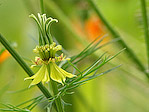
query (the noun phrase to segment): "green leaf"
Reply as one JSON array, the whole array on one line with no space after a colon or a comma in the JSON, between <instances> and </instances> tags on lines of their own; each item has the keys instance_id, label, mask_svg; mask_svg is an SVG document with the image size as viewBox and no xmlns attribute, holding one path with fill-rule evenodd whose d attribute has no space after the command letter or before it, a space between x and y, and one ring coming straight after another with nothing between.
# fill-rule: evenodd
<instances>
[{"instance_id":1,"label":"green leaf","mask_svg":"<svg viewBox=\"0 0 149 112\"><path fill-rule=\"evenodd\" d=\"M74 83L75 84L80 84L85 82L96 78L107 73L108 73L121 66L122 65L118 65L118 66L112 68L104 72L100 73L96 75L94 75L84 80Z\"/></svg>"}]
</instances>

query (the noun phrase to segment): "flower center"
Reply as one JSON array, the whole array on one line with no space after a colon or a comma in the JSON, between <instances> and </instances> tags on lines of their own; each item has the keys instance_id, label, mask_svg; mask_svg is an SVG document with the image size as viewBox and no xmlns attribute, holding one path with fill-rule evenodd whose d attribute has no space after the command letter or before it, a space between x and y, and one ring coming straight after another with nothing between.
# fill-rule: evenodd
<instances>
[{"instance_id":1,"label":"flower center","mask_svg":"<svg viewBox=\"0 0 149 112\"><path fill-rule=\"evenodd\" d=\"M44 61L48 61L56 58L55 57L56 52L62 50L62 46L61 45L57 45L57 47L55 42L53 42L53 43L49 45L50 44L47 44L43 46L36 46L36 48L32 50L34 51L32 52L39 54L41 59Z\"/></svg>"}]
</instances>

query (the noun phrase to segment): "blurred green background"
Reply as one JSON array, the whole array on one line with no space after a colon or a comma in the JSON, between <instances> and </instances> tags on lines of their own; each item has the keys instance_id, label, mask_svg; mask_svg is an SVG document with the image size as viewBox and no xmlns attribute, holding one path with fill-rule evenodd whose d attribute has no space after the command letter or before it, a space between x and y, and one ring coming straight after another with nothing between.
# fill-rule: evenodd
<instances>
[{"instance_id":1,"label":"blurred green background","mask_svg":"<svg viewBox=\"0 0 149 112\"><path fill-rule=\"evenodd\" d=\"M103 76L88 82L88 83L74 90L75 94L66 96L65 101L72 104L72 106L66 106L65 108L66 112L149 112L149 86L147 78L145 76L136 66L126 54L125 52L121 54L100 70L98 71L103 71L113 67L122 63L121 67ZM98 17L86 1L87 0L44 0L45 11L47 15L58 19L59 21L57 24L53 23L51 31L52 35L56 38L71 55L70 56L74 55L79 52L89 44L92 40L88 37L88 33L85 27L88 21L93 17L100 20ZM17 46L16 50L25 58L33 60L35 55L31 50L37 45L38 41L38 32L37 27L33 20L29 18L29 14L33 13L33 14L37 15L38 11L40 14L40 4L39 0L0 0L0 31L2 35L8 39L11 43L16 42ZM112 26L119 32L123 39L131 49L132 49L139 59L144 65L147 69L147 60L144 36L141 15L140 1L132 0L96 0L98 7L103 15ZM16 105L22 102L30 99L41 94L41 93L37 87L30 88L24 91L19 91L29 87L30 81L24 81L24 79L27 75L11 56L6 60L0 64L0 103L11 104ZM99 50L91 56L79 63L78 68L82 69L90 65L93 61L97 59L100 54L105 51L112 55L118 52L121 48L116 44L118 43L113 43ZM43 103L40 103L32 112L45 112ZM107 34L109 33L105 27L101 22L101 29ZM149 8L149 1L147 0L147 5ZM109 34L109 38L112 39L112 36ZM2 45L0 44L0 45L2 49Z\"/></svg>"}]
</instances>

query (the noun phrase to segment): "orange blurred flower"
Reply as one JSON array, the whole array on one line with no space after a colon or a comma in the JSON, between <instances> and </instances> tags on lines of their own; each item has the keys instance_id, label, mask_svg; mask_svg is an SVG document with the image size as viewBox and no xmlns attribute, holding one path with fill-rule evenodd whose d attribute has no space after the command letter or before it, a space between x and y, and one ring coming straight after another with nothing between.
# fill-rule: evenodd
<instances>
[{"instance_id":1,"label":"orange blurred flower","mask_svg":"<svg viewBox=\"0 0 149 112\"><path fill-rule=\"evenodd\" d=\"M99 36L102 35L106 34L107 32L105 28L100 19L96 16L90 16L92 17L88 17L90 18L86 20L84 26L85 31L87 35L88 39L92 41ZM108 42L110 39L110 37L106 37L102 42L103 43Z\"/></svg>"},{"instance_id":2,"label":"orange blurred flower","mask_svg":"<svg viewBox=\"0 0 149 112\"><path fill-rule=\"evenodd\" d=\"M0 64L4 61L9 57L11 56L9 52L6 50L4 50L0 55Z\"/></svg>"},{"instance_id":3,"label":"orange blurred flower","mask_svg":"<svg viewBox=\"0 0 149 112\"><path fill-rule=\"evenodd\" d=\"M81 37L90 41L90 42L94 40L99 37L99 39L104 36L104 35L108 33L108 32L104 25L98 16L97 16L93 14L89 17L89 18L83 21L83 24L82 21L78 20L78 18L73 18L72 23L73 26L76 31L80 36ZM100 44L100 45L103 44L104 44L110 41L110 36L108 36L104 38ZM79 46L80 48L80 44L76 43L78 47Z\"/></svg>"}]
</instances>

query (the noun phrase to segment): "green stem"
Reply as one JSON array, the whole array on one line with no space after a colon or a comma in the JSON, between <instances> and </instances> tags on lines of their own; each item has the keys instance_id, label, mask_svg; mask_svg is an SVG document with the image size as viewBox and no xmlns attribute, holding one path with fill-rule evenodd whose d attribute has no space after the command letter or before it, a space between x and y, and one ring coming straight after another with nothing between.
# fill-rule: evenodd
<instances>
[{"instance_id":1,"label":"green stem","mask_svg":"<svg viewBox=\"0 0 149 112\"><path fill-rule=\"evenodd\" d=\"M51 34L49 33L50 34L47 33L46 35L48 39L49 44L52 44L53 43L53 39Z\"/></svg>"},{"instance_id":2,"label":"green stem","mask_svg":"<svg viewBox=\"0 0 149 112\"><path fill-rule=\"evenodd\" d=\"M127 45L123 40L119 34L117 34L119 33L115 31L103 16L99 10L97 6L93 1L94 0L87 0L90 5L95 11L101 20L105 25L109 31L110 31L114 38L118 38L121 39L117 42L119 42L119 46L120 45L125 48L126 48L126 51L128 55L137 65L139 69L143 72L144 72L148 79L149 79L149 73L147 73L145 67L144 66L137 57L134 53Z\"/></svg>"},{"instance_id":3,"label":"green stem","mask_svg":"<svg viewBox=\"0 0 149 112\"><path fill-rule=\"evenodd\" d=\"M140 0L142 9L142 13L144 26L144 31L146 43L147 52L148 64L148 70L149 68L149 29L147 16L146 3L146 1L144 0Z\"/></svg>"},{"instance_id":4,"label":"green stem","mask_svg":"<svg viewBox=\"0 0 149 112\"><path fill-rule=\"evenodd\" d=\"M39 46L43 45L42 39L41 35L42 36L40 32L40 29L39 31Z\"/></svg>"},{"instance_id":5,"label":"green stem","mask_svg":"<svg viewBox=\"0 0 149 112\"><path fill-rule=\"evenodd\" d=\"M24 70L29 76L33 76L35 74L33 72L29 67L24 61L18 53L13 49L5 38L0 34L0 41L3 45L15 59ZM40 83L36 85L38 86L38 87L45 96L46 98L50 98L51 96L51 95L47 89L41 84L43 83Z\"/></svg>"},{"instance_id":6,"label":"green stem","mask_svg":"<svg viewBox=\"0 0 149 112\"><path fill-rule=\"evenodd\" d=\"M43 0L40 0L41 13L44 14L44 7Z\"/></svg>"},{"instance_id":7,"label":"green stem","mask_svg":"<svg viewBox=\"0 0 149 112\"><path fill-rule=\"evenodd\" d=\"M55 101L55 102L57 109L58 112L64 112L63 106L61 101L61 97L58 97ZM59 90L58 92L57 82L56 82L51 79L50 82L52 88L53 94L53 96L58 94ZM48 63L47 68L50 76L50 65Z\"/></svg>"},{"instance_id":8,"label":"green stem","mask_svg":"<svg viewBox=\"0 0 149 112\"><path fill-rule=\"evenodd\" d=\"M61 101L61 97L60 97L56 99L55 101L56 107L57 105L58 112L64 112L63 106ZM50 81L54 95L57 95L58 93L57 82L56 82L52 80Z\"/></svg>"}]
</instances>

